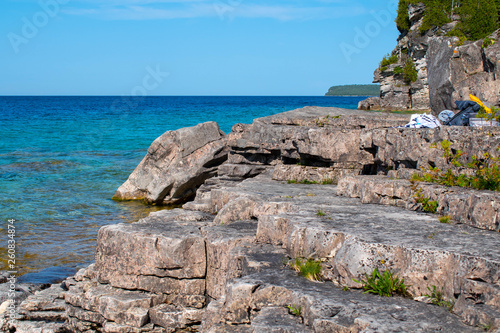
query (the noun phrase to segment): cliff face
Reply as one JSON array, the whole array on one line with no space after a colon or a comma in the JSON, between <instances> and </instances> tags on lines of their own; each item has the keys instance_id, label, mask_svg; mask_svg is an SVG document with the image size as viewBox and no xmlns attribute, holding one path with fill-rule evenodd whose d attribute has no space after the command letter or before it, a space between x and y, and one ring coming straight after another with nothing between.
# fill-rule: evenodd
<instances>
[{"instance_id":1,"label":"cliff face","mask_svg":"<svg viewBox=\"0 0 500 333\"><path fill-rule=\"evenodd\" d=\"M397 44L392 53L392 57L397 57L397 61L385 66L381 66L374 72L374 83L380 83L381 87L380 97L371 98L359 103L359 108L365 110L385 109L390 110L431 110L434 115L445 109L453 109L455 100L468 99L469 94L476 95L481 99L494 105L500 105L500 82L498 78L500 71L500 44L494 42L499 38L499 30L492 34L493 44L484 39L474 42L462 41L457 37L445 37L457 25L456 21L429 30L422 35L419 28L423 25L425 8L424 4L420 3L415 5L408 5L408 14L410 22L410 29L399 36ZM416 76L410 80L405 72L405 67L408 63L413 64L416 71Z\"/></svg>"}]
</instances>

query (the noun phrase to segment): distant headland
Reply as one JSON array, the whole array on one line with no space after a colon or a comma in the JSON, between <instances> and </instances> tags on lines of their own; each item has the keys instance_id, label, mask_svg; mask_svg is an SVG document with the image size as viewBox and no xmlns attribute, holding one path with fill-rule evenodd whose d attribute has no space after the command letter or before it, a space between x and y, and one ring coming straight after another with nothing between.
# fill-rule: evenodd
<instances>
[{"instance_id":1,"label":"distant headland","mask_svg":"<svg viewBox=\"0 0 500 333\"><path fill-rule=\"evenodd\" d=\"M380 96L380 85L376 84L357 84L355 85L346 85L334 86L330 87L328 91L324 96Z\"/></svg>"}]
</instances>

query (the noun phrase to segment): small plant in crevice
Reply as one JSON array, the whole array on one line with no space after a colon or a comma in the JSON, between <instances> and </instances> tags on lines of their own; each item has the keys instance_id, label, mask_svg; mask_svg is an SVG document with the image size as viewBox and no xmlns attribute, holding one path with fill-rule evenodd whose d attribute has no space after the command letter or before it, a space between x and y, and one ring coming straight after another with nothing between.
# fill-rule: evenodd
<instances>
[{"instance_id":1,"label":"small plant in crevice","mask_svg":"<svg viewBox=\"0 0 500 333\"><path fill-rule=\"evenodd\" d=\"M319 208L316 212L316 215L320 217L327 215L321 210Z\"/></svg>"},{"instance_id":2,"label":"small plant in crevice","mask_svg":"<svg viewBox=\"0 0 500 333\"><path fill-rule=\"evenodd\" d=\"M400 278L398 275L394 274L387 268L383 273L379 272L377 268L375 268L371 275L365 274L365 279L357 280L354 279L352 280L363 285L364 293L370 293L377 294L382 296L391 297L396 295L400 295L404 297L409 297L412 295L407 291L407 287L404 282L404 278Z\"/></svg>"},{"instance_id":3,"label":"small plant in crevice","mask_svg":"<svg viewBox=\"0 0 500 333\"><path fill-rule=\"evenodd\" d=\"M334 179L326 178L321 182L321 185L331 185L335 183Z\"/></svg>"},{"instance_id":4,"label":"small plant in crevice","mask_svg":"<svg viewBox=\"0 0 500 333\"><path fill-rule=\"evenodd\" d=\"M322 281L321 272L321 261L310 258L310 259L297 258L291 261L290 267L296 271L302 276L311 281Z\"/></svg>"},{"instance_id":5,"label":"small plant in crevice","mask_svg":"<svg viewBox=\"0 0 500 333\"><path fill-rule=\"evenodd\" d=\"M482 45L482 47L483 49L493 45L495 44L496 40L492 38L488 37L486 37L483 42Z\"/></svg>"},{"instance_id":6,"label":"small plant in crevice","mask_svg":"<svg viewBox=\"0 0 500 333\"><path fill-rule=\"evenodd\" d=\"M302 315L302 309L300 305L299 306L295 305L288 305L287 307L292 315L299 317L303 316Z\"/></svg>"},{"instance_id":7,"label":"small plant in crevice","mask_svg":"<svg viewBox=\"0 0 500 333\"><path fill-rule=\"evenodd\" d=\"M436 214L438 206L438 202L430 199L431 198L425 197L422 193L422 189L415 186L411 187L415 192L414 198L416 203L418 203L422 205L422 210L425 212Z\"/></svg>"},{"instance_id":8,"label":"small plant in crevice","mask_svg":"<svg viewBox=\"0 0 500 333\"><path fill-rule=\"evenodd\" d=\"M448 224L452 222L451 221L452 217L449 215L445 215L447 216L440 216L438 219L440 223Z\"/></svg>"},{"instance_id":9,"label":"small plant in crevice","mask_svg":"<svg viewBox=\"0 0 500 333\"><path fill-rule=\"evenodd\" d=\"M442 290L438 291L436 286L434 285L431 287L433 288L427 287L430 293L428 294L422 295L429 298L432 304L447 308L451 313L455 303L453 301L449 301L445 300L443 294Z\"/></svg>"},{"instance_id":10,"label":"small plant in crevice","mask_svg":"<svg viewBox=\"0 0 500 333\"><path fill-rule=\"evenodd\" d=\"M342 290L345 291L350 291L350 288L347 286L343 286Z\"/></svg>"},{"instance_id":11,"label":"small plant in crevice","mask_svg":"<svg viewBox=\"0 0 500 333\"><path fill-rule=\"evenodd\" d=\"M495 328L492 322L490 322L486 324L479 324L478 327L483 330L487 332L492 332Z\"/></svg>"},{"instance_id":12,"label":"small plant in crevice","mask_svg":"<svg viewBox=\"0 0 500 333\"><path fill-rule=\"evenodd\" d=\"M311 181L306 179L306 180L299 181L295 179L294 179L287 180L287 183L290 184L318 184L318 182L316 181Z\"/></svg>"}]
</instances>

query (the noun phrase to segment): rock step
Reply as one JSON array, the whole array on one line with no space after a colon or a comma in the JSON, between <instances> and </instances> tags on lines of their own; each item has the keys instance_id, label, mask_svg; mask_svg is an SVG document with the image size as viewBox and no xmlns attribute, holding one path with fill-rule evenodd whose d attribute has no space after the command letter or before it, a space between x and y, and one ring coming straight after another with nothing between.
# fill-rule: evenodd
<instances>
[{"instance_id":1,"label":"rock step","mask_svg":"<svg viewBox=\"0 0 500 333\"><path fill-rule=\"evenodd\" d=\"M223 219L226 215L225 224L237 220L238 203L252 207L251 212L240 207L245 219L250 215L258 220L257 242L283 246L291 257L311 257L324 260L323 273L325 278L343 286L354 288L361 286L352 279L359 279L372 272L375 267L383 271L387 267L405 279L411 293L416 296L429 293L428 289L434 286L443 291L445 298L457 302L453 311L471 326L493 322L500 327L500 234L463 225L459 227L440 223L435 215L424 214L387 206L363 204L360 200L336 196L337 187L333 186L286 184L260 176L227 189L222 188L212 192L212 202L223 203L223 207L216 218ZM233 214L226 213L225 208L231 206Z\"/></svg>"},{"instance_id":2,"label":"rock step","mask_svg":"<svg viewBox=\"0 0 500 333\"><path fill-rule=\"evenodd\" d=\"M222 332L251 332L255 333L274 332L286 333L307 332L431 332L441 331L444 327L448 332L479 332L480 329L467 326L460 321L458 317L452 314L444 308L399 297L385 297L363 294L358 291L345 291L330 282L311 282L284 265L277 255L271 265L268 259L259 265L261 270L229 281L227 285L226 295L223 299L210 303L205 314L201 332L211 333ZM239 259L247 263L259 261L256 252L241 248L239 252ZM299 313L293 314L289 307L297 309ZM276 247L275 252L281 251Z\"/></svg>"},{"instance_id":3,"label":"rock step","mask_svg":"<svg viewBox=\"0 0 500 333\"><path fill-rule=\"evenodd\" d=\"M185 203L182 208L187 210L198 211L209 213L213 213L217 212L212 209L211 196L211 191L223 187L230 187L235 186L243 179L239 178L230 178L222 176L218 176L206 180L204 184L200 186L196 192L195 200Z\"/></svg>"},{"instance_id":4,"label":"rock step","mask_svg":"<svg viewBox=\"0 0 500 333\"><path fill-rule=\"evenodd\" d=\"M422 189L422 196L438 202L437 213L441 215L450 215L454 221L482 229L500 232L500 193L491 191L480 191L473 189L457 187L448 187L436 184L419 182L417 187ZM390 205L401 207L412 210L421 210L421 205L415 203L415 193L412 189L413 185L407 180L391 179L384 176L344 176L339 181L337 191L338 195L354 198L360 198L363 203Z\"/></svg>"}]
</instances>

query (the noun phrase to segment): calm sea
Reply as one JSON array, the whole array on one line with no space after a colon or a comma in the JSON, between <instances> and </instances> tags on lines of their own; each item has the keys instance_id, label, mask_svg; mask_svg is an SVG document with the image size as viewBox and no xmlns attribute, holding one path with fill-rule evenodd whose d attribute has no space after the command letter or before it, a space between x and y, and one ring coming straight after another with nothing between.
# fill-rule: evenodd
<instances>
[{"instance_id":1,"label":"calm sea","mask_svg":"<svg viewBox=\"0 0 500 333\"><path fill-rule=\"evenodd\" d=\"M251 123L254 118L270 115L306 106L333 106L354 109L363 97L147 97L143 98L121 97L0 97L0 211L2 216L0 227L0 269L7 269L8 219L15 219L16 267L25 282L47 282L70 275L78 268L85 266L93 261L95 241L99 227L110 224L136 221L156 208L133 202L117 202L110 200L115 191L127 178L144 156L151 142L166 131L194 125L207 121L216 121L227 134L235 123Z\"/></svg>"}]
</instances>

